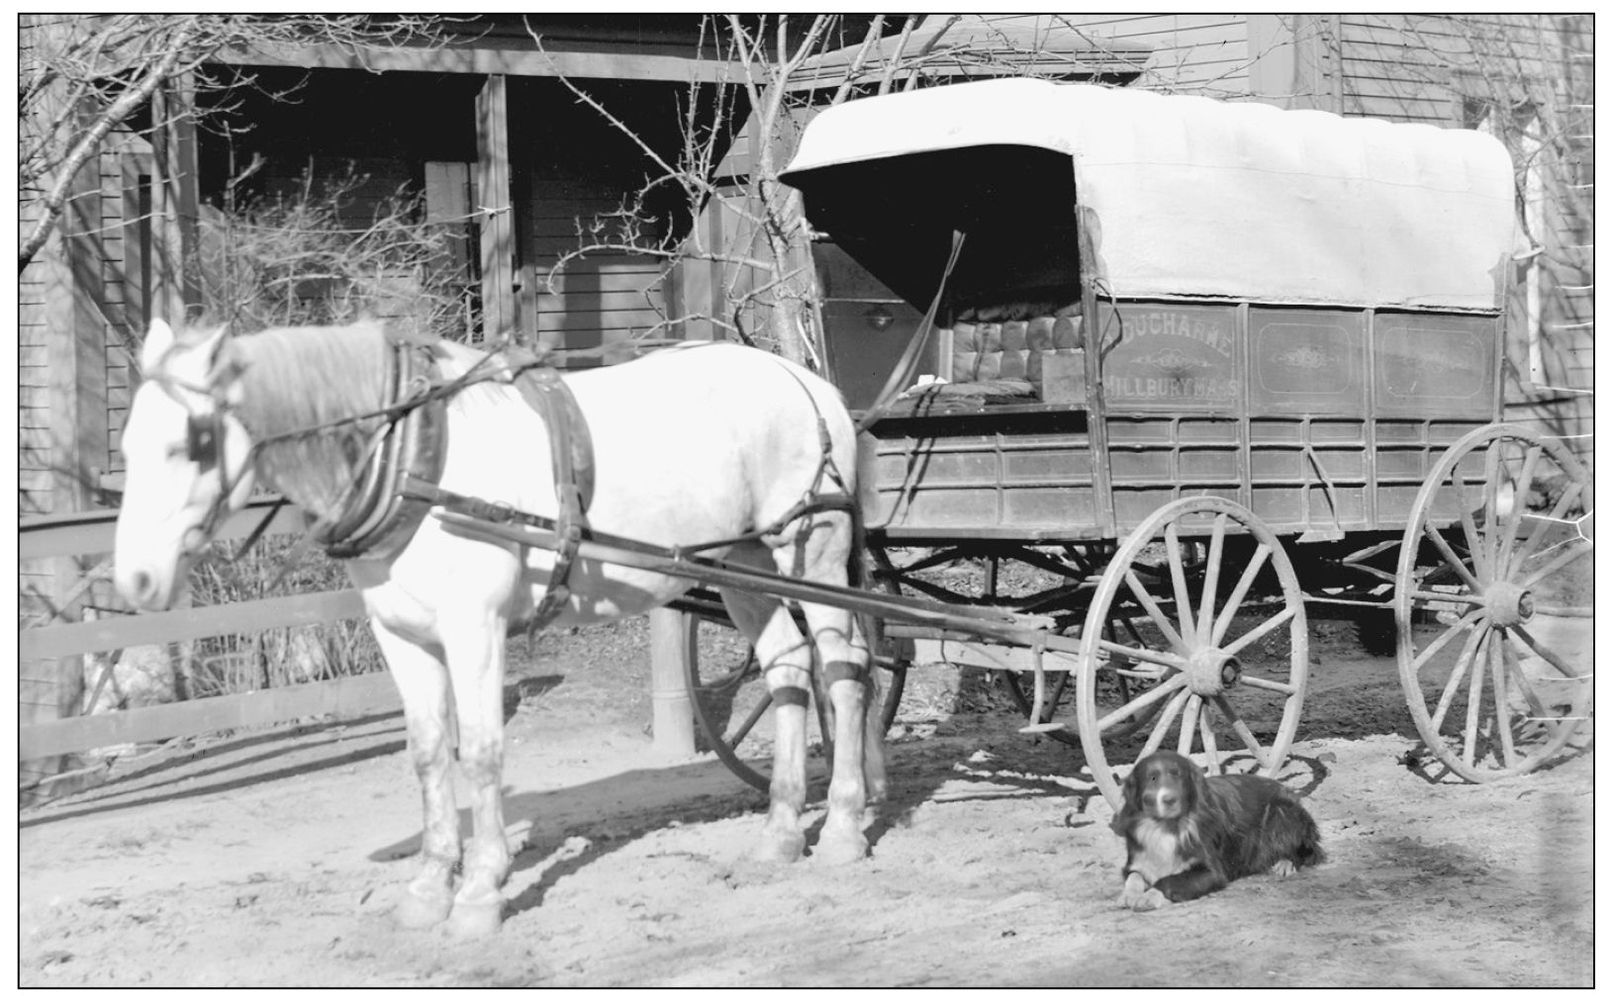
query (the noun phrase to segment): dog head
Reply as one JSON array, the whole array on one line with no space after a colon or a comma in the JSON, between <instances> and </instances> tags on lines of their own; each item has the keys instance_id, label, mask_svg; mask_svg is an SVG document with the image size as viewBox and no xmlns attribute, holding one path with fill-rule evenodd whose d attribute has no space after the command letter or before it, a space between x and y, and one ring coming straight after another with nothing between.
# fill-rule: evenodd
<instances>
[{"instance_id":1,"label":"dog head","mask_svg":"<svg viewBox=\"0 0 1614 996\"><path fill-rule=\"evenodd\" d=\"M1193 810L1201 793L1202 775L1186 757L1172 751L1160 751L1138 762L1128 776L1124 785L1125 807L1155 820L1176 820Z\"/></svg>"}]
</instances>

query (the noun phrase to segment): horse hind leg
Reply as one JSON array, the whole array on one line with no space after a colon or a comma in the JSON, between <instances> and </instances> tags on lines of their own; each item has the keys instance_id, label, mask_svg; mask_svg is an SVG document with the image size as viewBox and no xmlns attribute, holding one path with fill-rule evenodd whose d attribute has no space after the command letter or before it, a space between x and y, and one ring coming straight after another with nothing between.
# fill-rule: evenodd
<instances>
[{"instance_id":1,"label":"horse hind leg","mask_svg":"<svg viewBox=\"0 0 1614 996\"><path fill-rule=\"evenodd\" d=\"M804 601L803 610L819 663L821 688L826 689L835 747L828 801L828 812L814 856L834 864L854 861L867 856L869 846L862 830L870 797L884 794L884 743L872 748L870 742L878 735L867 727L874 691L867 639L851 610ZM845 588L848 581L848 558L852 548L851 524L846 516L833 515L800 523L793 538L772 552L780 572Z\"/></svg>"},{"instance_id":2,"label":"horse hind leg","mask_svg":"<svg viewBox=\"0 0 1614 996\"><path fill-rule=\"evenodd\" d=\"M820 605L802 605L820 663L818 679L822 697L828 702L834 749L828 800L828 813L814 852L816 859L833 863L846 863L866 857L869 849L863 830L871 800L884 795L884 766L883 733L868 727L876 694L867 646L851 612Z\"/></svg>"},{"instance_id":3,"label":"horse hind leg","mask_svg":"<svg viewBox=\"0 0 1614 996\"><path fill-rule=\"evenodd\" d=\"M450 699L447 672L439 656L372 621L371 627L399 691L404 707L409 753L421 787L423 807L420 869L410 882L393 914L401 926L424 929L448 918L453 904L453 873L461 858L459 821L450 774L452 730L449 708Z\"/></svg>"},{"instance_id":4,"label":"horse hind leg","mask_svg":"<svg viewBox=\"0 0 1614 996\"><path fill-rule=\"evenodd\" d=\"M807 710L810 694L811 646L796 626L787 607L776 599L727 589L721 594L731 619L752 644L774 703L774 747L768 816L762 834L752 853L760 860L777 863L790 863L800 858L806 848L800 818L806 802ZM754 556L742 553L729 559L755 560Z\"/></svg>"}]
</instances>

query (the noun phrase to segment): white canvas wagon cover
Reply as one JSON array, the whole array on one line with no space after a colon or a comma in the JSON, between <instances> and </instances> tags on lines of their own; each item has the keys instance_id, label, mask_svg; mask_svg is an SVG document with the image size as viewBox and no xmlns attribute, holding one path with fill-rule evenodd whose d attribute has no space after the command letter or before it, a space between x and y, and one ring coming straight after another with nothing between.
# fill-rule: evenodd
<instances>
[{"instance_id":1,"label":"white canvas wagon cover","mask_svg":"<svg viewBox=\"0 0 1614 996\"><path fill-rule=\"evenodd\" d=\"M1075 204L1088 212L1096 274L1118 296L1209 295L1264 301L1488 310L1499 307L1506 259L1514 250L1514 177L1509 155L1498 140L1477 132L1185 96L1015 78L962 84L857 100L826 110L810 123L784 179L805 191L810 215L816 201L848 193L860 170L882 163L887 175L909 156L916 165L932 153L993 147L1058 152L1073 160ZM881 198L862 202L870 218L838 218L839 227L870 226L858 235L863 254L902 253L901 239L878 229L899 214L902 185L889 183ZM923 211L946 215L949 186L961 196L990 176L933 176ZM1074 212L1051 196L1042 203L1047 213ZM908 244L906 251L933 261L932 247ZM1016 209L1027 225L1038 223L1023 202ZM911 176L916 191L927 178Z\"/></svg>"}]
</instances>

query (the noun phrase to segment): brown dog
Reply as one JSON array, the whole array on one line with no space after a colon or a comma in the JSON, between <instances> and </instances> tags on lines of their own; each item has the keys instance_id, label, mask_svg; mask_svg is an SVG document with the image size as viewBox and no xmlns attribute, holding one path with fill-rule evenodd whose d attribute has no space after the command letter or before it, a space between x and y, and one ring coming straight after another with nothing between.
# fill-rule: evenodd
<instances>
[{"instance_id":1,"label":"brown dog","mask_svg":"<svg viewBox=\"0 0 1614 996\"><path fill-rule=\"evenodd\" d=\"M1324 860L1316 824L1294 795L1273 779L1250 775L1206 776L1181 754L1164 750L1139 761L1124 783L1124 805L1110 827L1127 841L1127 860L1123 870L1122 905L1139 910L1157 909L1167 904L1195 899L1222 888L1236 878L1271 870L1282 877Z\"/></svg>"}]
</instances>

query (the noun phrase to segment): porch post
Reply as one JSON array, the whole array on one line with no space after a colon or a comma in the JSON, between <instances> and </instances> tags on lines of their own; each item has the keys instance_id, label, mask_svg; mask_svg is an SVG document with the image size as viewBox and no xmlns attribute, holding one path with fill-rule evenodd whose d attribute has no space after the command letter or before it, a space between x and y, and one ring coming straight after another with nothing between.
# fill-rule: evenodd
<instances>
[{"instance_id":1,"label":"porch post","mask_svg":"<svg viewBox=\"0 0 1614 996\"><path fill-rule=\"evenodd\" d=\"M659 608L649 612L653 751L661 756L685 756L695 752L693 711L687 693L686 664L698 650L696 643L696 617L668 608Z\"/></svg>"},{"instance_id":2,"label":"porch post","mask_svg":"<svg viewBox=\"0 0 1614 996\"><path fill-rule=\"evenodd\" d=\"M483 341L513 340L516 329L515 273L515 229L511 203L511 179L509 149L507 77L501 74L488 76L476 100L477 147L476 188L479 217L482 278Z\"/></svg>"}]
</instances>

